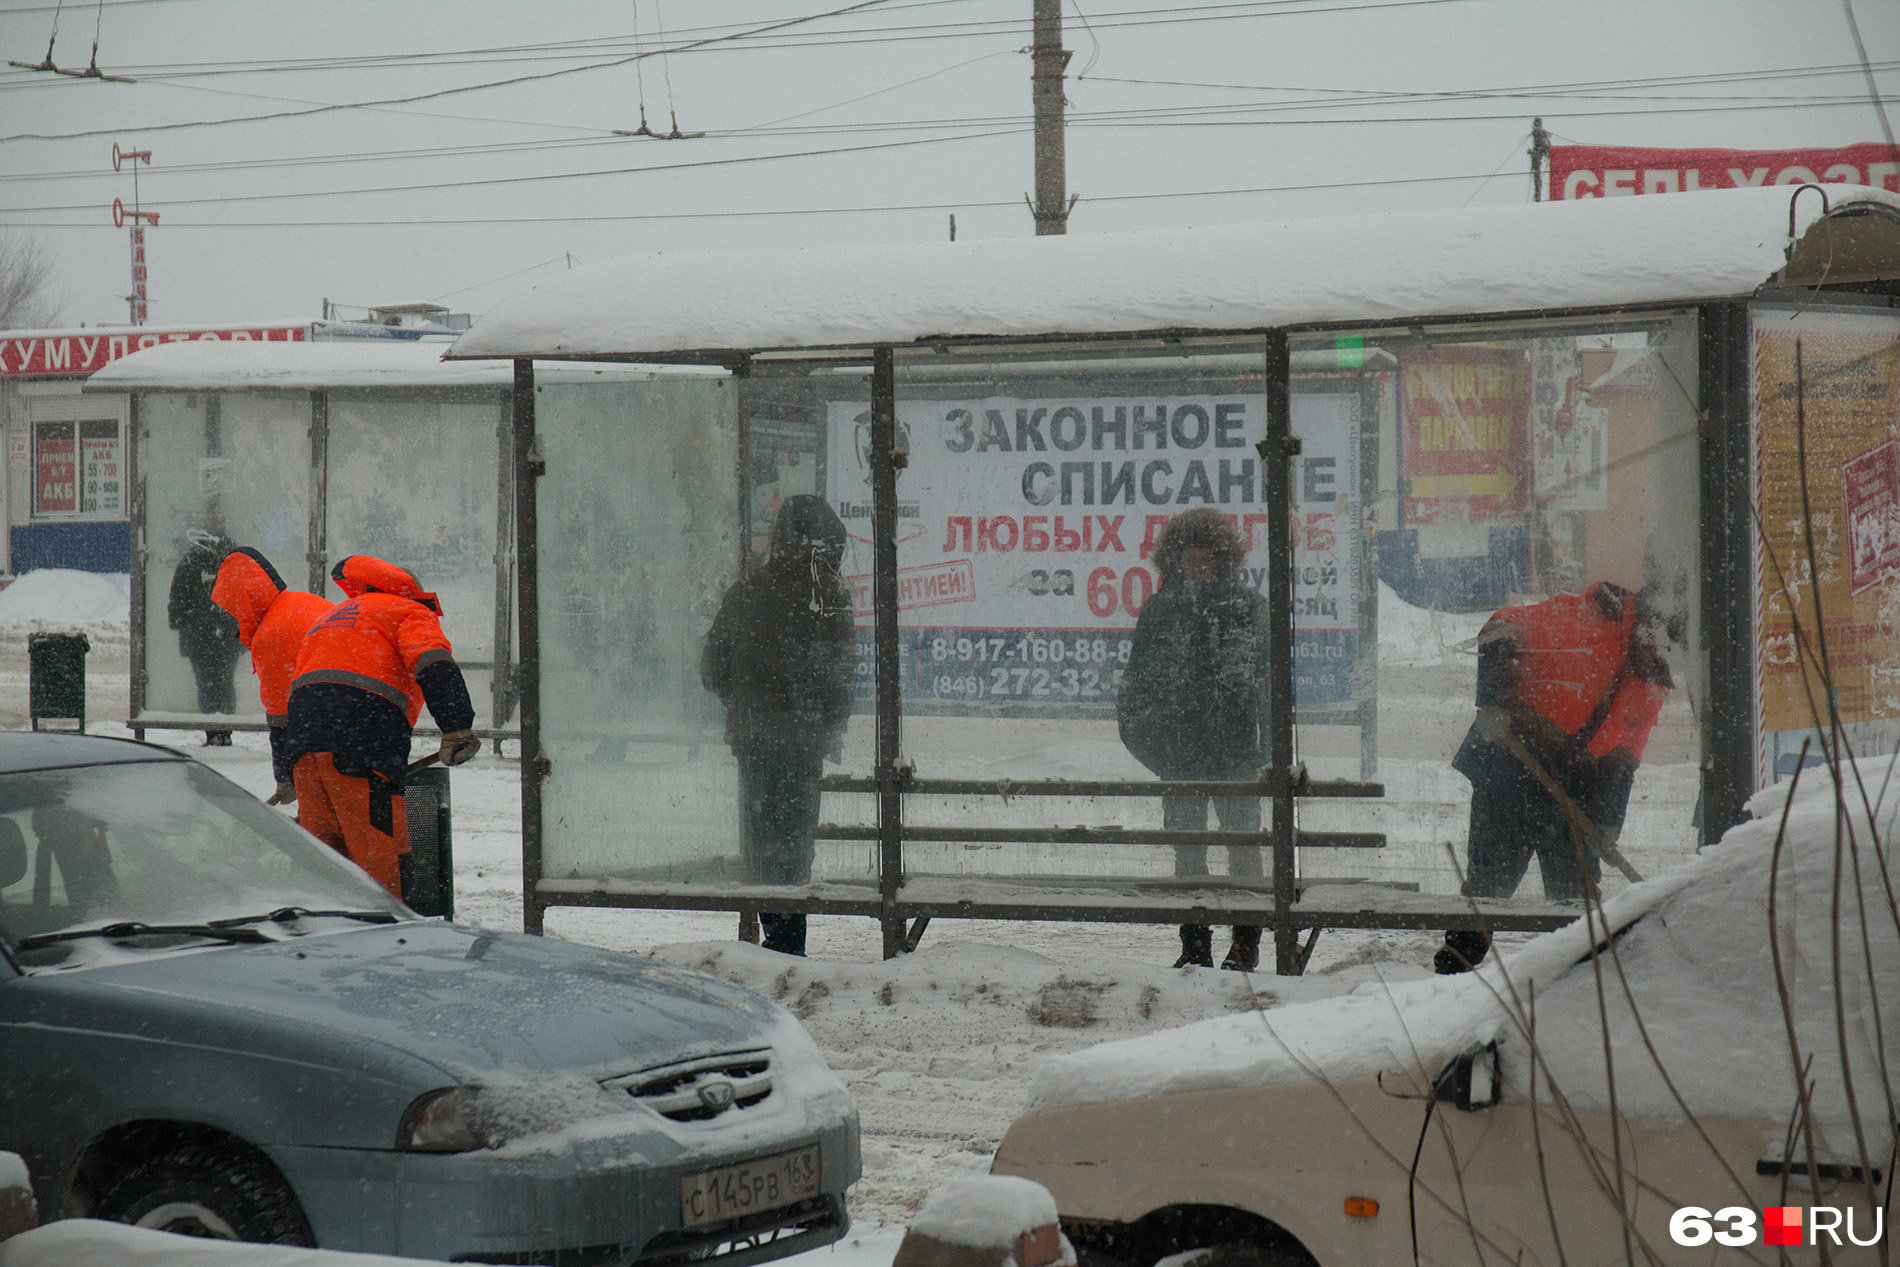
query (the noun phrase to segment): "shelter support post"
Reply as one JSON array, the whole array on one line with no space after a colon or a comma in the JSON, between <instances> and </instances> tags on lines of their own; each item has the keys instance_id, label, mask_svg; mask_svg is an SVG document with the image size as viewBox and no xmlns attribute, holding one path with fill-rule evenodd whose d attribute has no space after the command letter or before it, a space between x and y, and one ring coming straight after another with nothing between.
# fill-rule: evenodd
<instances>
[{"instance_id":1,"label":"shelter support post","mask_svg":"<svg viewBox=\"0 0 1900 1267\"><path fill-rule=\"evenodd\" d=\"M890 960L906 950L907 928L898 908L898 896L903 880L902 773L899 768L902 707L898 632L896 471L900 460L896 452L894 350L888 346L875 349L872 382L871 452L874 560L874 656L876 679L876 748L873 776L878 788L878 868L883 957Z\"/></svg>"},{"instance_id":2,"label":"shelter support post","mask_svg":"<svg viewBox=\"0 0 1900 1267\"><path fill-rule=\"evenodd\" d=\"M312 391L311 396L311 412L308 434L310 465L308 540L306 557L309 590L318 595L324 594L327 582L327 459L328 437L328 394L322 391Z\"/></svg>"},{"instance_id":3,"label":"shelter support post","mask_svg":"<svg viewBox=\"0 0 1900 1267\"><path fill-rule=\"evenodd\" d=\"M534 404L534 371L531 359L516 359L514 365L512 400L515 507L517 608L520 639L519 707L520 711L523 902L523 928L528 934L542 934L545 907L537 891L542 874L542 786L550 767L541 750L538 575L537 482L546 465L538 459Z\"/></svg>"},{"instance_id":4,"label":"shelter support post","mask_svg":"<svg viewBox=\"0 0 1900 1267\"><path fill-rule=\"evenodd\" d=\"M1751 458L1749 403L1750 319L1746 303L1730 301L1702 305L1698 313L1701 540L1700 622L1707 666L1707 714L1700 728L1703 736L1701 844L1713 843L1742 818L1755 781L1755 729L1752 547L1754 539L1749 482Z\"/></svg>"},{"instance_id":5,"label":"shelter support post","mask_svg":"<svg viewBox=\"0 0 1900 1267\"><path fill-rule=\"evenodd\" d=\"M513 715L517 694L513 610L516 545L514 518L511 501L515 482L513 433L514 419L513 392L502 395L497 417L498 473L496 531L494 606L493 668L491 672L492 723L498 728L505 727ZM500 741L495 742L499 754Z\"/></svg>"},{"instance_id":6,"label":"shelter support post","mask_svg":"<svg viewBox=\"0 0 1900 1267\"><path fill-rule=\"evenodd\" d=\"M146 528L147 510L141 451L144 442L141 396L134 391L129 398L125 442L127 491L130 526L130 610L132 614L129 624L129 715L135 719L145 711L148 682L145 630L149 559ZM143 727L134 727L134 737L142 741L146 735Z\"/></svg>"},{"instance_id":7,"label":"shelter support post","mask_svg":"<svg viewBox=\"0 0 1900 1267\"><path fill-rule=\"evenodd\" d=\"M1260 447L1264 475L1268 542L1267 602L1272 640L1267 691L1270 734L1269 751L1275 963L1279 975L1299 975L1303 965L1297 933L1291 919L1296 893L1295 777L1293 768L1294 680L1292 543L1289 517L1291 461L1299 449L1292 432L1289 340L1285 330L1272 330L1266 336L1264 379L1265 395L1265 436Z\"/></svg>"}]
</instances>

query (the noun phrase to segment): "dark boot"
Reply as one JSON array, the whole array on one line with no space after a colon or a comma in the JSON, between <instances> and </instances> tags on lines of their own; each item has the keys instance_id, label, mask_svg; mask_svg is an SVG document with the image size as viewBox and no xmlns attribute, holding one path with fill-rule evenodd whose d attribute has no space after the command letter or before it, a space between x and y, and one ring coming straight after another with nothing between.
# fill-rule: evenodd
<instances>
[{"instance_id":1,"label":"dark boot","mask_svg":"<svg viewBox=\"0 0 1900 1267\"><path fill-rule=\"evenodd\" d=\"M1258 926L1234 926L1229 950L1221 965L1223 969L1252 973L1258 967L1262 928Z\"/></svg>"},{"instance_id":2,"label":"dark boot","mask_svg":"<svg viewBox=\"0 0 1900 1267\"><path fill-rule=\"evenodd\" d=\"M805 957L807 918L804 914L786 914L762 913L759 918L764 933L762 945L764 949L795 956Z\"/></svg>"},{"instance_id":3,"label":"dark boot","mask_svg":"<svg viewBox=\"0 0 1900 1267\"><path fill-rule=\"evenodd\" d=\"M1181 925L1180 930L1182 953L1173 966L1178 968L1190 966L1213 967L1212 952L1212 931L1209 925Z\"/></svg>"},{"instance_id":4,"label":"dark boot","mask_svg":"<svg viewBox=\"0 0 1900 1267\"><path fill-rule=\"evenodd\" d=\"M1444 945L1434 954L1434 969L1440 975L1451 975L1469 971L1482 962L1487 955L1491 942L1489 934L1480 930L1454 930L1446 932Z\"/></svg>"},{"instance_id":5,"label":"dark boot","mask_svg":"<svg viewBox=\"0 0 1900 1267\"><path fill-rule=\"evenodd\" d=\"M232 732L227 730L207 730L203 746L232 746Z\"/></svg>"}]
</instances>

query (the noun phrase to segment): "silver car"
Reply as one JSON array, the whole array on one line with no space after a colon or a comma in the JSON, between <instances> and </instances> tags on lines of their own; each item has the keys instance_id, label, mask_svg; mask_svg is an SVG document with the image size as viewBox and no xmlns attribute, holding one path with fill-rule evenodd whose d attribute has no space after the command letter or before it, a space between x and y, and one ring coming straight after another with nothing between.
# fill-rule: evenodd
<instances>
[{"instance_id":1,"label":"silver car","mask_svg":"<svg viewBox=\"0 0 1900 1267\"><path fill-rule=\"evenodd\" d=\"M789 1013L747 990L660 961L419 918L333 852L208 768L160 747L90 737L0 734L0 1135L0 1147L27 1158L43 1218L93 1216L202 1235L483 1263L593 1265L760 1262L831 1243L847 1231L846 1190L860 1175L857 1113L849 1095Z\"/></svg>"}]
</instances>

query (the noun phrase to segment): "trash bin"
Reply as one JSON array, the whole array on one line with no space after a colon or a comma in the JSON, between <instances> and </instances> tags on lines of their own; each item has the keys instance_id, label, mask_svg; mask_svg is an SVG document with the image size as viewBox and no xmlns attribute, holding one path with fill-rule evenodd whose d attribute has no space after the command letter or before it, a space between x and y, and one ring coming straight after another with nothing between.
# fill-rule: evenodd
<instances>
[{"instance_id":1,"label":"trash bin","mask_svg":"<svg viewBox=\"0 0 1900 1267\"><path fill-rule=\"evenodd\" d=\"M404 801L410 847L410 874L405 904L422 916L453 918L453 869L451 835L451 804L449 770L437 767L408 773L405 782Z\"/></svg>"},{"instance_id":2,"label":"trash bin","mask_svg":"<svg viewBox=\"0 0 1900 1267\"><path fill-rule=\"evenodd\" d=\"M89 641L83 633L36 633L29 636L29 712L32 730L38 731L42 719L75 720L81 733L85 728L85 658L89 651Z\"/></svg>"}]
</instances>

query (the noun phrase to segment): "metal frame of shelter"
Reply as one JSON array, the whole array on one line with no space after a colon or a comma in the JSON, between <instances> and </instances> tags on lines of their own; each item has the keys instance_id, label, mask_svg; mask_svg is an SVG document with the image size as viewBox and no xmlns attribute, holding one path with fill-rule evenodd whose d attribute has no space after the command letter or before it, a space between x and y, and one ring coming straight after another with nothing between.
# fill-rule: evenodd
<instances>
[{"instance_id":1,"label":"metal frame of shelter","mask_svg":"<svg viewBox=\"0 0 1900 1267\"><path fill-rule=\"evenodd\" d=\"M393 381L372 386L283 381L212 374L189 380L162 377L141 381L136 356L117 366L114 379L97 382L91 389L130 392L126 455L132 537L129 718L126 723L140 739L148 729L202 729L264 731L268 724L209 714L151 713L145 708L148 684L146 628L148 574L146 450L150 442L141 414L144 396L168 391L204 394L207 433L214 433L220 421L222 395L247 391L303 392L310 401L306 437L310 452L308 541L305 557L308 589L321 595L330 583L327 526L328 443L331 399L337 394L385 399L407 397L425 401L491 399L496 410L495 441L498 447L496 502L494 660L461 662L468 668L492 670L492 725L476 731L483 739L517 738L521 730L508 724L520 702L519 663L515 653L516 527L512 512L516 500L515 415L507 383ZM259 355L271 354L278 345L264 345Z\"/></svg>"},{"instance_id":2,"label":"metal frame of shelter","mask_svg":"<svg viewBox=\"0 0 1900 1267\"><path fill-rule=\"evenodd\" d=\"M1613 323L1693 312L1699 335L1701 622L1709 689L1702 767L1702 840L1711 841L1742 817L1755 783L1750 468L1750 304L1772 290L1797 290L1809 305L1853 301L1859 289L1885 307L1900 303L1900 202L1871 195L1808 224L1829 223L1825 252L1789 213L1783 267L1751 287L1552 308L1300 321L1248 326L1167 325L1116 332L933 335L823 347L628 347L624 353L538 342L532 321L507 351L481 342L482 322L450 354L452 359L512 358L519 632L525 925L538 933L549 907L568 906L849 914L878 918L886 957L914 948L932 917L1162 923L1259 923L1273 930L1277 972L1299 974L1321 928L1545 930L1569 923L1577 912L1550 905L1428 899L1370 909L1301 910L1295 860L1299 848L1381 844L1366 833L1305 833L1296 824L1301 800L1383 796L1376 781L1313 779L1295 759L1293 560L1288 517L1290 459L1299 451L1291 419L1292 337L1345 331L1482 336L1485 330L1554 320ZM821 790L875 797L874 827L820 826L819 837L876 843L878 886L631 884L545 877L542 862L543 783L552 768L541 747L537 484L546 471L536 439L534 362L538 359L723 365L739 378L793 370L805 363L871 367L870 455L874 547L875 761L869 777L827 776ZM896 476L906 459L897 446L897 370L905 349L996 354L1077 352L1096 356L1196 339L1258 340L1264 369L1265 437L1257 446L1264 463L1269 565L1266 591L1275 649L1267 687L1271 716L1269 763L1252 782L1056 780L1017 783L917 778L901 757ZM991 901L929 880L905 884L904 848L907 841L1044 843L1257 844L1272 850L1269 879L1251 886L1229 879L1212 895L1207 879L1143 881L1140 901L1125 883L1092 895L1038 896L1028 882ZM1247 795L1268 799L1272 813L1260 833L1073 828L951 827L908 821L904 799L912 793L973 797Z\"/></svg>"}]
</instances>

